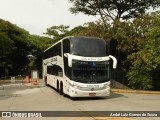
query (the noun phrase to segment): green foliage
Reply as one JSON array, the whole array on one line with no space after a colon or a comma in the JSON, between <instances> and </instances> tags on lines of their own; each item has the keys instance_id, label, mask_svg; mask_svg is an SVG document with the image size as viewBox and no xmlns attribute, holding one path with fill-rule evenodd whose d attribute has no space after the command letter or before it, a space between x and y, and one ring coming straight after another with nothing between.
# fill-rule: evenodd
<instances>
[{"instance_id":1,"label":"green foliage","mask_svg":"<svg viewBox=\"0 0 160 120\"><path fill-rule=\"evenodd\" d=\"M25 45L26 35L28 35L28 32L23 29L20 28L15 25L12 24L8 22L1 19L0 20L0 50L1 48L0 56L1 54L0 61L0 76L8 75L12 73L14 74L15 73L18 71L17 68L19 69L25 65L27 61L25 59L26 49L27 49ZM16 71L15 69L16 67Z\"/></svg>"},{"instance_id":2,"label":"green foliage","mask_svg":"<svg viewBox=\"0 0 160 120\"><path fill-rule=\"evenodd\" d=\"M41 36L43 37L36 35L31 35L27 36L27 43L29 47L33 47L29 49L36 48L37 48L41 50L42 53L43 51L54 43L53 39L49 38L50 37L45 37ZM33 52L32 54L34 54Z\"/></svg>"},{"instance_id":3,"label":"green foliage","mask_svg":"<svg viewBox=\"0 0 160 120\"><path fill-rule=\"evenodd\" d=\"M78 26L74 28L66 33L65 32L65 36L80 36L82 33L81 32L86 29L85 28L84 26Z\"/></svg>"},{"instance_id":4,"label":"green foliage","mask_svg":"<svg viewBox=\"0 0 160 120\"><path fill-rule=\"evenodd\" d=\"M46 34L50 36L52 36L54 37L52 38L57 37L61 34L66 34L64 33L68 32L68 30L69 26L59 25L61 26L53 26L49 28L47 28L47 32L43 34Z\"/></svg>"},{"instance_id":5,"label":"green foliage","mask_svg":"<svg viewBox=\"0 0 160 120\"><path fill-rule=\"evenodd\" d=\"M29 50L29 54L34 56L33 57L33 58L30 59L30 63L27 65L29 65L31 69L38 69L41 77L42 71L42 57L43 51L52 45L55 41L52 39L48 37L43 37L36 35L29 35L27 38L27 43Z\"/></svg>"},{"instance_id":6,"label":"green foliage","mask_svg":"<svg viewBox=\"0 0 160 120\"><path fill-rule=\"evenodd\" d=\"M130 72L129 70L128 75L129 85L137 89L159 89L160 87L160 74L159 76L160 70L160 12L155 12L157 13L152 14L150 19L152 26L151 25L148 29L148 32L145 33L147 40L143 45L139 51L131 54L131 55L128 56L128 60L130 60L132 64L131 68L130 66Z\"/></svg>"},{"instance_id":7,"label":"green foliage","mask_svg":"<svg viewBox=\"0 0 160 120\"><path fill-rule=\"evenodd\" d=\"M37 68L42 69L42 53L43 51L54 43L53 39L46 37L42 37L34 35L30 35L27 31L15 25L14 25L7 21L0 19L0 78L1 76L12 75L16 75L20 74L22 75L26 74L27 70L27 68L30 62L28 58L26 57L30 54L34 55L35 57L35 59L32 65L30 66L34 66Z\"/></svg>"},{"instance_id":8,"label":"green foliage","mask_svg":"<svg viewBox=\"0 0 160 120\"><path fill-rule=\"evenodd\" d=\"M149 8L150 7L154 7L154 8L159 6L160 1L158 0L137 0L139 1L133 0L69 0L72 4L73 2L73 7L70 8L70 11L73 13L77 13L81 12L88 15L100 15L103 20L106 17L108 17L112 19L113 20L119 20L120 18L125 19L133 18L136 17L145 12L145 10Z\"/></svg>"},{"instance_id":9,"label":"green foliage","mask_svg":"<svg viewBox=\"0 0 160 120\"><path fill-rule=\"evenodd\" d=\"M103 38L106 33L106 31L103 25L100 21L98 21L94 23L94 22L85 23L85 28L81 33L81 35L87 36L98 37Z\"/></svg>"},{"instance_id":10,"label":"green foliage","mask_svg":"<svg viewBox=\"0 0 160 120\"><path fill-rule=\"evenodd\" d=\"M1 32L0 35L0 56L3 57L6 55L10 54L10 52L11 54L14 46L13 40L12 42L5 33Z\"/></svg>"}]
</instances>

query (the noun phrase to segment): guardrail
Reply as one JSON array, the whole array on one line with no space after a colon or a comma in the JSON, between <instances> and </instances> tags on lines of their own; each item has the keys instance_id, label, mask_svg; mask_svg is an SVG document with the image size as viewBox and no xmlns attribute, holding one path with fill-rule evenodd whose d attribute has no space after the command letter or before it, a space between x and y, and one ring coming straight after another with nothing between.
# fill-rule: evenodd
<instances>
[{"instance_id":1,"label":"guardrail","mask_svg":"<svg viewBox=\"0 0 160 120\"><path fill-rule=\"evenodd\" d=\"M15 78L15 80L21 80L25 78L24 76L7 76L3 77L0 77L0 80L11 80L11 78Z\"/></svg>"},{"instance_id":2,"label":"guardrail","mask_svg":"<svg viewBox=\"0 0 160 120\"><path fill-rule=\"evenodd\" d=\"M4 84L9 84L18 83L22 83L23 85L25 77L21 76L7 76L5 77L0 77L0 86Z\"/></svg>"}]
</instances>

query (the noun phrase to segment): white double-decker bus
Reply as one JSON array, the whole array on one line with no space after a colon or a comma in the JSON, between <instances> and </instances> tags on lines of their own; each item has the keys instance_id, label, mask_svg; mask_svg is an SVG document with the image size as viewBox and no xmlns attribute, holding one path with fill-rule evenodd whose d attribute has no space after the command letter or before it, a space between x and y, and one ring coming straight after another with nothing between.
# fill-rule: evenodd
<instances>
[{"instance_id":1,"label":"white double-decker bus","mask_svg":"<svg viewBox=\"0 0 160 120\"><path fill-rule=\"evenodd\" d=\"M110 94L110 61L112 58L113 62L113 68L116 68L117 64L117 62L116 58L112 56L107 54L106 44L104 40L99 38L91 37L74 36L70 36L62 39L44 51L43 60L43 78L47 86L49 85L55 88L60 94L61 95L67 95L71 97L102 97L109 96Z\"/></svg>"}]
</instances>

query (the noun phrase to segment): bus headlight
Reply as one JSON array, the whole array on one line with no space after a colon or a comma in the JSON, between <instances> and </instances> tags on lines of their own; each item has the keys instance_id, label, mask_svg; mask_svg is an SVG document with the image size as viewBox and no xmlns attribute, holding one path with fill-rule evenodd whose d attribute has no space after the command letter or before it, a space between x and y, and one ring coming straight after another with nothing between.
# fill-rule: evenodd
<instances>
[{"instance_id":1,"label":"bus headlight","mask_svg":"<svg viewBox=\"0 0 160 120\"><path fill-rule=\"evenodd\" d=\"M82 87L78 85L71 82L69 82L69 85L72 87L76 89L80 89Z\"/></svg>"},{"instance_id":2,"label":"bus headlight","mask_svg":"<svg viewBox=\"0 0 160 120\"><path fill-rule=\"evenodd\" d=\"M71 82L69 82L69 84L71 87L75 87L75 84Z\"/></svg>"},{"instance_id":3,"label":"bus headlight","mask_svg":"<svg viewBox=\"0 0 160 120\"><path fill-rule=\"evenodd\" d=\"M77 88L77 85L72 82L69 82L69 85L72 87Z\"/></svg>"},{"instance_id":4,"label":"bus headlight","mask_svg":"<svg viewBox=\"0 0 160 120\"><path fill-rule=\"evenodd\" d=\"M108 82L105 84L104 84L103 88L105 89L109 87L110 87L110 81Z\"/></svg>"}]
</instances>

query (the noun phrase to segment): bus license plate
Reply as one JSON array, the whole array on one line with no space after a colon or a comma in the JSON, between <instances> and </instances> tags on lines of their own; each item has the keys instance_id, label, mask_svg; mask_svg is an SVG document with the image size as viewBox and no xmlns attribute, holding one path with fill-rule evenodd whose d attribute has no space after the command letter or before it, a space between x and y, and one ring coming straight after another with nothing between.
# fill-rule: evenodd
<instances>
[{"instance_id":1,"label":"bus license plate","mask_svg":"<svg viewBox=\"0 0 160 120\"><path fill-rule=\"evenodd\" d=\"M96 93L89 93L89 96L96 96Z\"/></svg>"}]
</instances>

